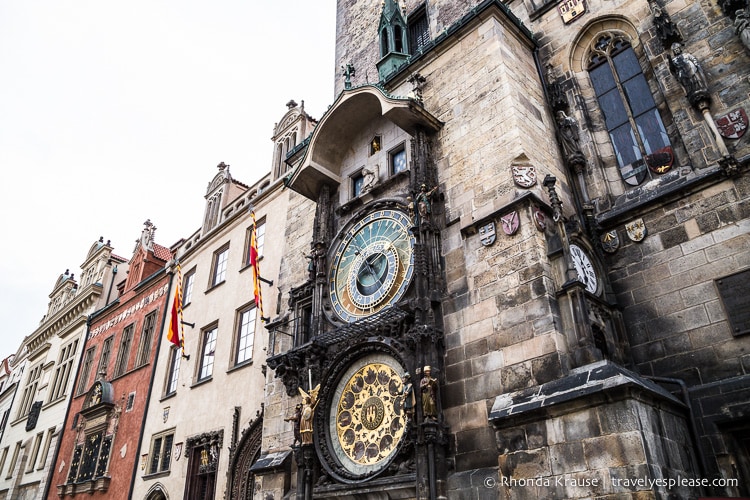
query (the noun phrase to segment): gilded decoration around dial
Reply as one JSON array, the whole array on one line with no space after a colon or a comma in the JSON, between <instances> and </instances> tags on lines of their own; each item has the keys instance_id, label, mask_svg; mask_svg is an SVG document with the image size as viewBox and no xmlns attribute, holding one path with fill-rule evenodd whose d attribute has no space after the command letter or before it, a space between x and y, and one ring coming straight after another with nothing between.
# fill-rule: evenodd
<instances>
[{"instance_id":1,"label":"gilded decoration around dial","mask_svg":"<svg viewBox=\"0 0 750 500\"><path fill-rule=\"evenodd\" d=\"M356 221L340 238L339 244L335 246L331 261L332 265L329 275L329 293L333 310L338 318L346 322L353 322L381 311L401 299L411 280L413 269L413 254L414 236L410 233L411 221L405 213L397 210L386 209L373 212Z\"/></svg>"},{"instance_id":2,"label":"gilded decoration around dial","mask_svg":"<svg viewBox=\"0 0 750 500\"><path fill-rule=\"evenodd\" d=\"M337 402L335 420L336 437L341 453L340 457L352 462L355 466L376 467L387 459L396 449L406 427L406 416L402 410L401 397L402 380L396 370L389 364L381 362L370 362L357 370L346 380Z\"/></svg>"}]
</instances>

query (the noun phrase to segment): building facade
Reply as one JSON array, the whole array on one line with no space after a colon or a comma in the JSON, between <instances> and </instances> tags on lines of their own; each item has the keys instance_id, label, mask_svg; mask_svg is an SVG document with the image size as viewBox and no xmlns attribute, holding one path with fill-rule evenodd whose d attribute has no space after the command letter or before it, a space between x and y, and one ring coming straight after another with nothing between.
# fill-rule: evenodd
<instances>
[{"instance_id":1,"label":"building facade","mask_svg":"<svg viewBox=\"0 0 750 500\"><path fill-rule=\"evenodd\" d=\"M82 272L79 281L68 270L59 276L50 295L48 310L37 329L25 338L10 366L13 372L3 388L13 392L1 396L9 404L3 413L3 431L0 443L0 495L4 498L24 499L43 498L49 479L60 437L67 407L72 395L73 381L80 359L81 347L85 339L87 320L90 314L115 298L114 280L120 270L123 274L127 269L126 261L113 253L113 248L102 238L91 246L84 262L80 267Z\"/></svg>"},{"instance_id":2,"label":"building facade","mask_svg":"<svg viewBox=\"0 0 750 500\"><path fill-rule=\"evenodd\" d=\"M81 342L82 358L74 377L75 383L67 413L59 416L58 422L64 422L57 452L48 473L51 479L46 498L71 498L83 495L96 498L130 498L133 479L139 460L137 453L155 365L154 360L160 344L159 333L167 313L170 279L165 266L171 258L170 250L154 242L155 226L147 220L129 261L127 274L120 275L112 302L92 313L88 319L88 328Z\"/></svg>"},{"instance_id":3,"label":"building facade","mask_svg":"<svg viewBox=\"0 0 750 500\"><path fill-rule=\"evenodd\" d=\"M231 176L228 164L221 163L206 192L206 206L203 226L190 236L172 247L181 269L183 288L184 353L174 345L160 352L139 454L144 459L134 479L133 498L253 498L255 482L252 467L260 457L262 428L266 413L264 409L264 385L268 372L265 364L267 340L265 326L269 318L277 316L280 305L276 282L284 253L283 245L290 199L299 195L283 188L283 175L288 166L275 160L273 171L249 187ZM283 158L295 149L315 122L304 110L304 105L289 101L286 112L274 129L274 148ZM262 308L256 301L254 294L254 274L250 254L251 234L254 228L257 247Z\"/></svg>"},{"instance_id":4,"label":"building facade","mask_svg":"<svg viewBox=\"0 0 750 500\"><path fill-rule=\"evenodd\" d=\"M331 498L376 496L380 498L658 498L748 494L747 404L748 294L748 123L750 51L741 3L649 2L387 1L379 5L340 0L337 12L336 68L342 67L334 101L292 163L286 185L315 204L315 221L304 230L287 230L285 256L278 285L290 308L270 325L269 366L261 459L255 467L257 498Z\"/></svg>"}]
</instances>

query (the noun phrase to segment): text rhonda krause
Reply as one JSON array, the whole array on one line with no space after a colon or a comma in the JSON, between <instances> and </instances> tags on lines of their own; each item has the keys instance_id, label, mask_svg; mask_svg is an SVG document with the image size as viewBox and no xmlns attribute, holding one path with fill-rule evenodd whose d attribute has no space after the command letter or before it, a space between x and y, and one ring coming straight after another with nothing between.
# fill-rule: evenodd
<instances>
[{"instance_id":1,"label":"text rhonda krause","mask_svg":"<svg viewBox=\"0 0 750 500\"><path fill-rule=\"evenodd\" d=\"M609 481L612 486L616 487L653 489L659 487L665 487L669 489L677 487L685 487L689 488L718 486L716 487L738 486L738 480L730 478L709 479L705 478L691 478L678 476L677 478L624 478L610 477ZM564 477L560 476L553 478L546 477L542 478L515 478L502 476L498 485L508 487L553 486L594 487L603 486L603 480L598 477L593 478L577 477Z\"/></svg>"}]
</instances>

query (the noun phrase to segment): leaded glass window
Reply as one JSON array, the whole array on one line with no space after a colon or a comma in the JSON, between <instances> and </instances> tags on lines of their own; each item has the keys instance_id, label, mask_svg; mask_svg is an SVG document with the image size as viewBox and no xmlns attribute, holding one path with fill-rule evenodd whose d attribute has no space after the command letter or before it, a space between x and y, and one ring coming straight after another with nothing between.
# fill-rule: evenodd
<instances>
[{"instance_id":1,"label":"leaded glass window","mask_svg":"<svg viewBox=\"0 0 750 500\"><path fill-rule=\"evenodd\" d=\"M673 155L670 141L651 92L636 55L629 41L622 35L606 32L596 38L591 48L588 61L588 71L612 144L622 178L627 184L635 186L645 181L649 176L649 170L654 174L663 174L672 167Z\"/></svg>"}]
</instances>

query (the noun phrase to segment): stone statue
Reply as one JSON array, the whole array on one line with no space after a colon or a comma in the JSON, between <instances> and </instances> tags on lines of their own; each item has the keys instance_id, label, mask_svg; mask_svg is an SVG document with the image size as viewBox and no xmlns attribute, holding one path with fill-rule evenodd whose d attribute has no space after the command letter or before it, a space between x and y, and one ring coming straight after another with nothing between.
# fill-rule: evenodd
<instances>
[{"instance_id":1,"label":"stone statue","mask_svg":"<svg viewBox=\"0 0 750 500\"><path fill-rule=\"evenodd\" d=\"M707 92L708 88L704 72L696 58L691 54L687 52L683 52L681 43L675 42L671 47L673 55L670 59L670 68L675 75L677 79L684 88L689 98L696 93L701 92Z\"/></svg>"},{"instance_id":2,"label":"stone statue","mask_svg":"<svg viewBox=\"0 0 750 500\"><path fill-rule=\"evenodd\" d=\"M429 222L430 218L431 210L431 199L432 195L436 192L437 186L428 191L426 185L422 184L420 189L420 193L417 194L416 199L417 209L420 217L420 221L425 221Z\"/></svg>"},{"instance_id":3,"label":"stone statue","mask_svg":"<svg viewBox=\"0 0 750 500\"><path fill-rule=\"evenodd\" d=\"M735 32L742 42L745 47L750 51L750 14L744 9L740 9L736 11L736 17L734 22Z\"/></svg>"},{"instance_id":4,"label":"stone statue","mask_svg":"<svg viewBox=\"0 0 750 500\"><path fill-rule=\"evenodd\" d=\"M305 392L302 388L298 389L303 398L300 422L299 427L300 427L301 445L309 445L313 443L313 421L315 408L317 404L317 395L320 388L320 383L315 388L311 390L309 394Z\"/></svg>"},{"instance_id":5,"label":"stone statue","mask_svg":"<svg viewBox=\"0 0 750 500\"><path fill-rule=\"evenodd\" d=\"M300 428L302 416L302 404L297 404L295 408L295 412L293 416L284 419L284 421L289 422L289 421L293 422L294 437L293 446L297 444L302 442Z\"/></svg>"},{"instance_id":6,"label":"stone statue","mask_svg":"<svg viewBox=\"0 0 750 500\"><path fill-rule=\"evenodd\" d=\"M422 397L422 407L423 417L426 421L428 419L437 420L438 413L437 408L437 396L438 384L437 379L431 377L431 366L425 366L423 370L423 376L420 382L420 389Z\"/></svg>"},{"instance_id":7,"label":"stone statue","mask_svg":"<svg viewBox=\"0 0 750 500\"><path fill-rule=\"evenodd\" d=\"M665 48L669 46L673 43L678 42L681 38L676 26L671 20L668 14L659 5L653 5L652 9L654 17L654 26L658 36Z\"/></svg>"},{"instance_id":8,"label":"stone statue","mask_svg":"<svg viewBox=\"0 0 750 500\"><path fill-rule=\"evenodd\" d=\"M413 198L410 196L406 198L407 202L407 206L409 218L412 223L416 222L415 221L415 210Z\"/></svg>"},{"instance_id":9,"label":"stone statue","mask_svg":"<svg viewBox=\"0 0 750 500\"><path fill-rule=\"evenodd\" d=\"M376 165L375 172L365 167L362 171L363 178L363 182L361 190L361 193L365 193L371 190L377 182L377 177L376 173L378 169Z\"/></svg>"},{"instance_id":10,"label":"stone statue","mask_svg":"<svg viewBox=\"0 0 750 500\"><path fill-rule=\"evenodd\" d=\"M407 417L411 419L413 415L415 402L415 396L413 390L413 386L410 374L406 372L403 379L402 394L402 406Z\"/></svg>"},{"instance_id":11,"label":"stone statue","mask_svg":"<svg viewBox=\"0 0 750 500\"><path fill-rule=\"evenodd\" d=\"M557 111L557 123L561 144L565 153L566 157L579 153L581 153L579 143L579 133L578 124L574 117L568 116L566 114L563 110Z\"/></svg>"}]
</instances>

